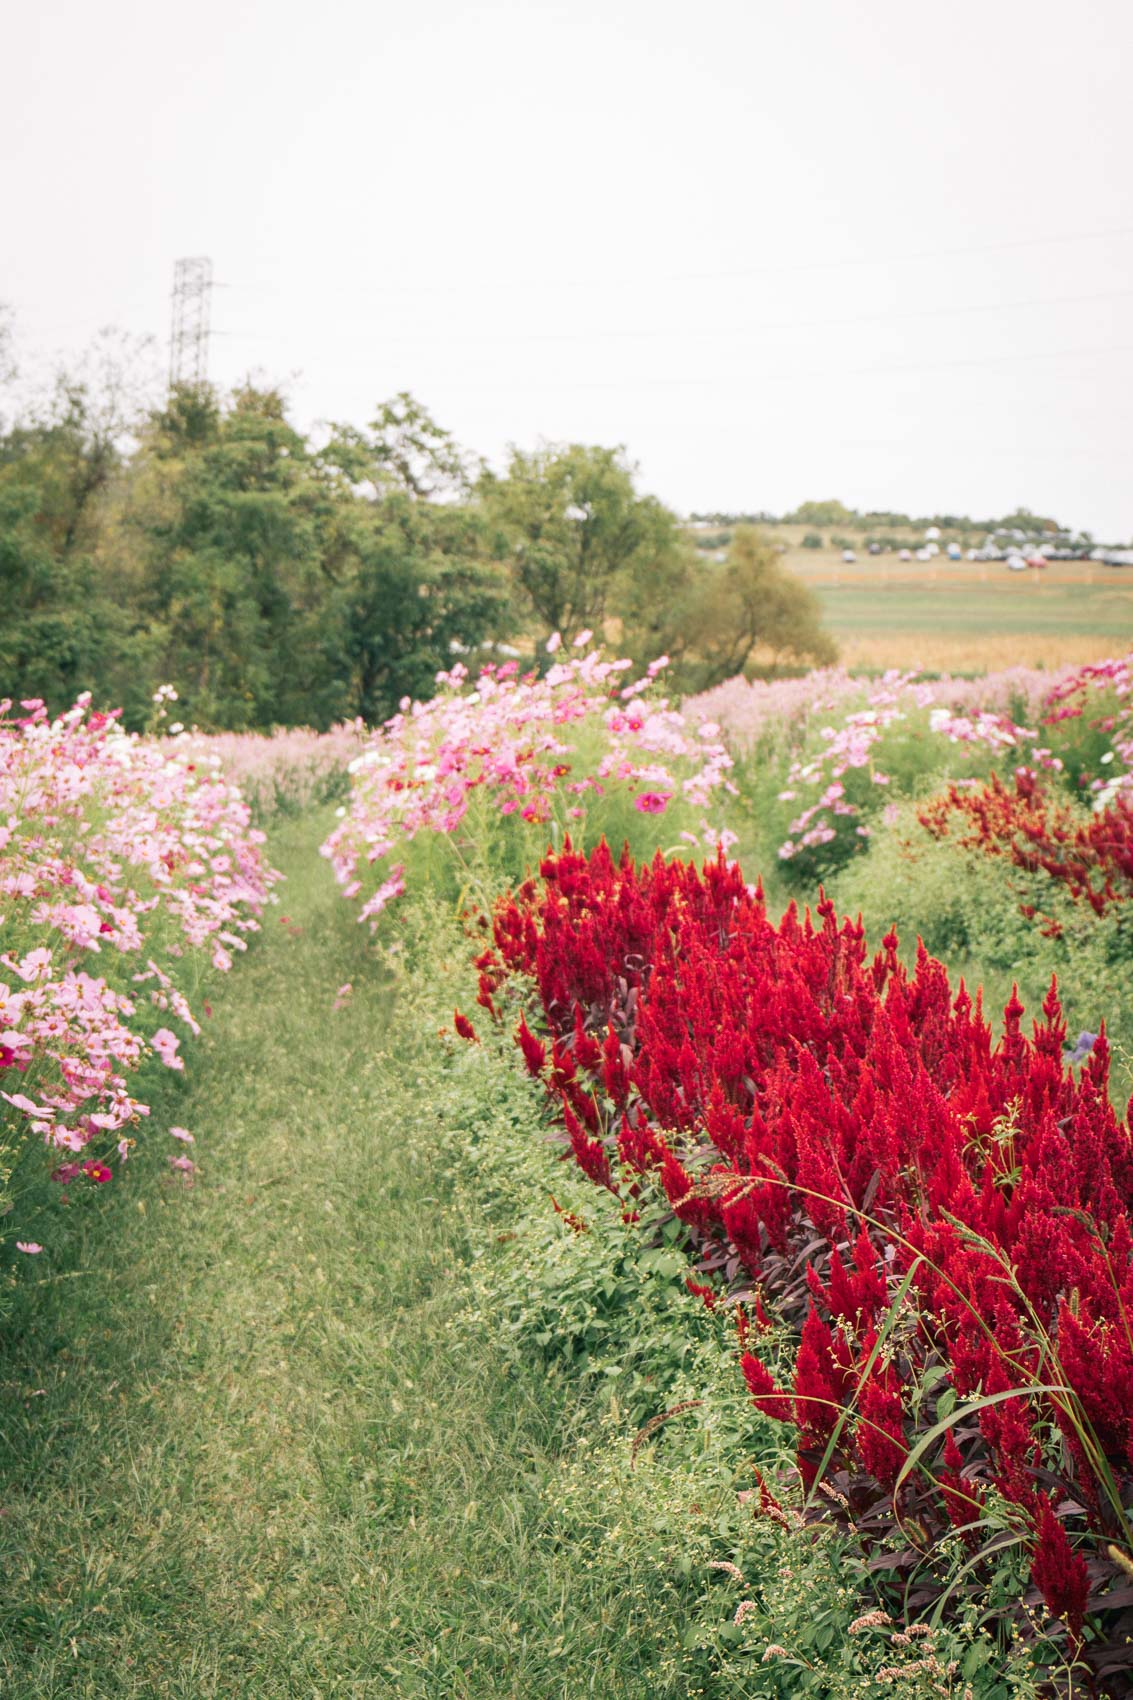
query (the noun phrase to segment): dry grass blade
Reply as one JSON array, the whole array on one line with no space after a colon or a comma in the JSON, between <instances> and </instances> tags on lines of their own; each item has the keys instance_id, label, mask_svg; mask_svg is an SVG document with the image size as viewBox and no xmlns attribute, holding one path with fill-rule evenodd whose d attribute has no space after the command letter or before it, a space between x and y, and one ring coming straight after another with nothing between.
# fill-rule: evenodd
<instances>
[{"instance_id":1,"label":"dry grass blade","mask_svg":"<svg viewBox=\"0 0 1133 1700\"><path fill-rule=\"evenodd\" d=\"M699 1399L681 1402L650 1419L638 1432L631 1443L630 1454L630 1467L633 1468L638 1450L645 1441L672 1417L692 1409L700 1407L704 1402Z\"/></svg>"}]
</instances>

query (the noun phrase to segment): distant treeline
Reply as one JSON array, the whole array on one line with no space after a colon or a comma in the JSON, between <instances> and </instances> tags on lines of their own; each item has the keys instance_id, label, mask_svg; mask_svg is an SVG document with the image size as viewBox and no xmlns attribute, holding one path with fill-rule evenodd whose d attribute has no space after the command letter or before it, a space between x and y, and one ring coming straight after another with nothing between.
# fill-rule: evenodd
<instances>
[{"instance_id":1,"label":"distant treeline","mask_svg":"<svg viewBox=\"0 0 1133 1700\"><path fill-rule=\"evenodd\" d=\"M804 502L792 511L779 515L768 512L741 514L718 512L693 513L689 517L692 522L726 527L741 523L758 524L798 524L827 527L848 525L858 528L900 528L918 531L933 525L942 530L969 533L993 533L997 531L1019 531L1028 536L1053 536L1081 538L1085 543L1093 540L1090 533L1069 528L1052 518L1040 516L1023 507L993 519L975 519L967 515L945 514L914 516L894 511L856 510L836 500Z\"/></svg>"},{"instance_id":2,"label":"distant treeline","mask_svg":"<svg viewBox=\"0 0 1133 1700\"><path fill-rule=\"evenodd\" d=\"M673 511L637 489L635 470L621 449L571 444L512 450L505 472L492 474L406 393L379 407L367 426L332 424L317 439L295 428L278 389L249 384L226 396L206 387L181 387L156 406L130 408L125 374L104 369L99 380L63 374L51 392L0 420L0 697L41 697L57 710L88 689L100 705L122 705L128 725L145 726L159 685L176 685L181 719L210 728L254 728L388 717L403 696L429 696L435 673L455 660L545 659L548 634L605 633L640 664L667 652L679 688L698 689L755 666L798 667L836 655L809 591L782 567L776 548L751 529L737 528L723 561L704 561Z\"/></svg>"}]
</instances>

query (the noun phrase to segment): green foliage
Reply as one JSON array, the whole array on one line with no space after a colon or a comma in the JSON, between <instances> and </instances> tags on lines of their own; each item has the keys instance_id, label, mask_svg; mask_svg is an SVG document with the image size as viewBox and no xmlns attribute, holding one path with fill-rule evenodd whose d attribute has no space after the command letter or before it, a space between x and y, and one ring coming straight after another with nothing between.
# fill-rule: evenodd
<instances>
[{"instance_id":1,"label":"green foliage","mask_svg":"<svg viewBox=\"0 0 1133 1700\"><path fill-rule=\"evenodd\" d=\"M490 560L487 524L467 499L471 473L466 457L411 396L384 405L367 432L338 427L320 450L290 424L280 392L245 386L224 403L210 390L186 386L141 420L127 402L127 386L64 378L43 410L0 434L0 585L7 615L0 629L0 666L9 695L43 697L54 711L66 707L83 688L124 707L127 725L144 726L157 684L176 682L184 721L237 730L388 716L402 695L425 692L456 646L469 652L503 619L503 581Z\"/></svg>"},{"instance_id":2,"label":"green foliage","mask_svg":"<svg viewBox=\"0 0 1133 1700\"><path fill-rule=\"evenodd\" d=\"M470 455L457 444L452 434L439 425L411 394L403 392L380 406L367 432L348 425L335 425L326 456L356 484L368 483L376 494L398 491L422 501L456 498L468 494L477 470Z\"/></svg>"},{"instance_id":3,"label":"green foliage","mask_svg":"<svg viewBox=\"0 0 1133 1700\"><path fill-rule=\"evenodd\" d=\"M784 569L775 546L754 527L738 526L724 563L691 563L687 555L671 557L651 573L638 575L626 598L625 624L629 650L641 663L661 652L673 658L675 679L687 691L704 690L738 674L776 665L826 664L836 660L836 644L822 628L818 602L802 581Z\"/></svg>"},{"instance_id":4,"label":"green foliage","mask_svg":"<svg viewBox=\"0 0 1133 1700\"><path fill-rule=\"evenodd\" d=\"M684 548L675 516L654 498L636 493L633 470L622 450L573 445L544 446L530 453L513 448L505 477L484 474L479 490L486 512L498 531L514 582L546 636L558 630L568 640L584 629L598 630L628 588L644 576L652 581L683 556Z\"/></svg>"},{"instance_id":5,"label":"green foliage","mask_svg":"<svg viewBox=\"0 0 1133 1700\"><path fill-rule=\"evenodd\" d=\"M101 589L96 558L99 506L122 461L118 441L122 420L115 409L79 378L61 379L41 410L0 435L0 597L4 611L0 626L0 666L6 695L46 695L63 707L89 682L121 626L121 613Z\"/></svg>"},{"instance_id":6,"label":"green foliage","mask_svg":"<svg viewBox=\"0 0 1133 1700\"><path fill-rule=\"evenodd\" d=\"M225 399L205 387L183 386L149 411L139 405L126 353L108 344L96 369L63 376L44 405L0 431L0 588L6 600L0 654L6 692L64 709L82 689L124 709L127 726L144 727L157 685L176 684L184 721L208 729L254 730L388 717L403 696L427 695L435 674L460 654L474 667L485 641L594 630L615 622L627 650L644 663L665 649L688 657L677 686L708 684L744 664L754 641L787 658L830 656L807 594L745 531L736 532L723 570L702 562L672 512L641 492L623 450L573 444L513 451L505 476L489 475L406 391L380 406L366 428L335 424L321 446L294 427L279 390L247 384Z\"/></svg>"},{"instance_id":7,"label":"green foliage","mask_svg":"<svg viewBox=\"0 0 1133 1700\"><path fill-rule=\"evenodd\" d=\"M852 524L858 517L856 511L846 507L842 502L835 500L809 501L802 503L792 512L784 516L786 522L824 527Z\"/></svg>"},{"instance_id":8,"label":"green foliage","mask_svg":"<svg viewBox=\"0 0 1133 1700\"><path fill-rule=\"evenodd\" d=\"M814 531L808 531L803 537L801 541L801 546L808 549L816 550L823 548L823 539L821 533Z\"/></svg>"}]
</instances>

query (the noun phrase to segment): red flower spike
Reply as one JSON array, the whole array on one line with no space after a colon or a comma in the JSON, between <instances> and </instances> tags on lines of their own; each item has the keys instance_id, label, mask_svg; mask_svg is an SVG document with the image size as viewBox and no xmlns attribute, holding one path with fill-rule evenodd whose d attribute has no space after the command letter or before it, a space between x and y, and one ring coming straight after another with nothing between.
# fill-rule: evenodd
<instances>
[{"instance_id":1,"label":"red flower spike","mask_svg":"<svg viewBox=\"0 0 1133 1700\"><path fill-rule=\"evenodd\" d=\"M1036 1523L1036 1543L1031 1572L1032 1580L1041 1593L1050 1615L1066 1622L1071 1646L1075 1653L1080 1644L1089 1590L1089 1573L1083 1557L1073 1552L1063 1524L1056 1514L1050 1499L1043 1494L1039 1501Z\"/></svg>"},{"instance_id":2,"label":"red flower spike","mask_svg":"<svg viewBox=\"0 0 1133 1700\"><path fill-rule=\"evenodd\" d=\"M468 1042L479 1042L478 1037L470 1020L459 1011L454 1011L454 1028L457 1035Z\"/></svg>"}]
</instances>

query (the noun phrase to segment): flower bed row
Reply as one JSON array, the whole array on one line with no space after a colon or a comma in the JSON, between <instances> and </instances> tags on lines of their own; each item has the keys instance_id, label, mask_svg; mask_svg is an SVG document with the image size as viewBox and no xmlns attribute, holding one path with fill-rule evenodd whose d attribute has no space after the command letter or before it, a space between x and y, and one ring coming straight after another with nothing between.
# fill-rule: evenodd
<instances>
[{"instance_id":1,"label":"flower bed row","mask_svg":"<svg viewBox=\"0 0 1133 1700\"><path fill-rule=\"evenodd\" d=\"M706 1302L735 1304L744 1375L758 1407L797 1428L798 1469L811 1503L853 1526L914 1609L940 1603L940 1552L959 1543L970 1555L963 1586L977 1587L987 1559L1013 1546L1029 1555L1030 1593L1005 1607L1021 1630L1060 1643L1063 1659L1119 1693L1129 1686L1133 1560L1127 1509L1133 1496L1133 1139L1109 1102L1104 1031L1079 1071L1064 1056L1065 1027L1053 986L1030 1038L1016 997L998 1040L963 986L954 994L943 966L922 950L913 974L902 968L892 933L871 959L861 929L821 903L816 922L790 908L777 926L734 865L615 861L603 846L588 857L565 849L496 908L491 946L480 955L480 1004L499 1015L505 981L519 975L537 991L540 1032L521 1020L517 1037L530 1071L543 1080L571 1153L593 1182L618 1194L629 1214L662 1205L687 1225ZM787 1323L800 1344L790 1374L760 1355L761 1331Z\"/></svg>"},{"instance_id":2,"label":"flower bed row","mask_svg":"<svg viewBox=\"0 0 1133 1700\"><path fill-rule=\"evenodd\" d=\"M182 1070L181 1035L200 1031L194 1004L205 965L225 973L256 927L274 879L239 791L218 772L170 746L123 734L115 716L92 712L84 695L68 713L53 721L39 702L0 703L0 973L0 1135L3 1141L3 1181L23 1194L36 1188L41 1166L29 1158L36 1146L45 1153L45 1170L63 1186L107 1183L130 1152L150 1106L135 1093L134 1076L151 1056L175 1072ZM178 1127L172 1164L191 1174L190 1131ZM19 1237L18 1249L32 1255L43 1249L37 1242ZM18 1210L8 1197L8 1218L20 1232Z\"/></svg>"}]
</instances>

